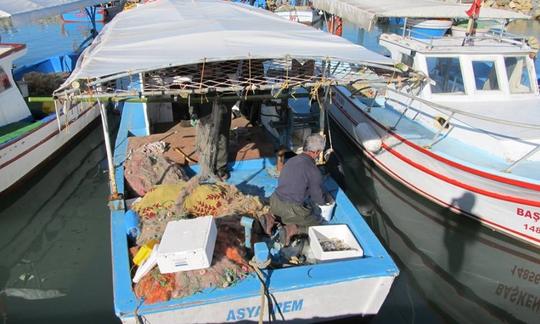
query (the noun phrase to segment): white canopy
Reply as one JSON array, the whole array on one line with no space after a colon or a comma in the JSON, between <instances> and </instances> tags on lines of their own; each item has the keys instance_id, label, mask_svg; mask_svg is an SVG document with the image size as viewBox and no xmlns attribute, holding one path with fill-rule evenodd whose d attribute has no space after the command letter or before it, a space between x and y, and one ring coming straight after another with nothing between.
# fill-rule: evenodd
<instances>
[{"instance_id":1,"label":"white canopy","mask_svg":"<svg viewBox=\"0 0 540 324\"><path fill-rule=\"evenodd\" d=\"M91 45L82 54L75 69L63 87L78 79L92 79L125 74L132 74L172 67L206 62L248 59L278 59L286 57L304 59L326 59L354 63L362 63L391 64L391 60L344 39L304 25L288 21L268 11L237 3L212 0L159 0L118 14L101 32Z\"/></svg>"},{"instance_id":2,"label":"white canopy","mask_svg":"<svg viewBox=\"0 0 540 324\"><path fill-rule=\"evenodd\" d=\"M42 17L57 15L68 11L78 9L96 4L108 2L107 0L0 0L0 21L11 18L12 25L21 25Z\"/></svg>"},{"instance_id":3,"label":"white canopy","mask_svg":"<svg viewBox=\"0 0 540 324\"><path fill-rule=\"evenodd\" d=\"M316 8L338 16L353 23L358 25L363 28L370 30L373 25L379 17L429 18L468 18L465 12L470 8L470 4L449 3L445 2L430 0L313 0L313 6ZM490 8L481 8L479 18L496 19L529 19L530 17L521 13L506 10Z\"/></svg>"}]
</instances>

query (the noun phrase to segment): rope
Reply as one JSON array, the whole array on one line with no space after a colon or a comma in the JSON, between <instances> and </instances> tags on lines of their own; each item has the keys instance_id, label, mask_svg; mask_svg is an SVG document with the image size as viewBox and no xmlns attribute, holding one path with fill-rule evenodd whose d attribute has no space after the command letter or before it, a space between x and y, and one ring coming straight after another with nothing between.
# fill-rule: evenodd
<instances>
[{"instance_id":1,"label":"rope","mask_svg":"<svg viewBox=\"0 0 540 324\"><path fill-rule=\"evenodd\" d=\"M140 308L143 304L145 300L144 297L142 297L140 302L136 308L134 312L135 320L137 324L143 324L143 322L138 312Z\"/></svg>"},{"instance_id":2,"label":"rope","mask_svg":"<svg viewBox=\"0 0 540 324\"><path fill-rule=\"evenodd\" d=\"M206 58L204 58L203 61L201 71L201 76L199 86L199 92L202 91L203 83L205 68ZM203 98L201 95L201 105L203 102Z\"/></svg>"},{"instance_id":3,"label":"rope","mask_svg":"<svg viewBox=\"0 0 540 324\"><path fill-rule=\"evenodd\" d=\"M289 67L288 69L289 56L286 56L285 63L285 69L286 71L285 80L282 84L280 88L274 97L276 98L280 96L283 90L287 89L289 86ZM291 62L291 70L292 68L292 60Z\"/></svg>"},{"instance_id":4,"label":"rope","mask_svg":"<svg viewBox=\"0 0 540 324\"><path fill-rule=\"evenodd\" d=\"M254 257L253 259L249 261L249 265L254 269L261 283L261 287L260 291L261 297L261 305L260 307L261 309L259 313L259 319L258 323L261 324L264 322L264 314L266 306L265 300L265 296L270 293L268 293L268 289L265 283L264 276L260 269L263 269L267 267L271 264L271 258L266 261L262 263L256 262Z\"/></svg>"}]
</instances>

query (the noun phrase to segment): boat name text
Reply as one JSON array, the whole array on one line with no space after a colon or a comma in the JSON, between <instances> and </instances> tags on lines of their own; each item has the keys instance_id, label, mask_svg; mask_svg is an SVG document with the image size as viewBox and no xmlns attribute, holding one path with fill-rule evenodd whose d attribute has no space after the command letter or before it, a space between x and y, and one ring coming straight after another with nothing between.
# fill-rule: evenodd
<instances>
[{"instance_id":1,"label":"boat name text","mask_svg":"<svg viewBox=\"0 0 540 324\"><path fill-rule=\"evenodd\" d=\"M261 307L259 306L253 306L249 307L242 307L234 309L230 309L227 316L226 320L227 322L247 319L257 317L259 316ZM301 311L303 306L303 299L299 299L297 300L293 300L281 302L274 305L272 311L273 314L286 313L292 312Z\"/></svg>"},{"instance_id":2,"label":"boat name text","mask_svg":"<svg viewBox=\"0 0 540 324\"><path fill-rule=\"evenodd\" d=\"M504 284L498 284L496 289L495 294L519 306L521 306L535 312L540 312L540 299L539 297L529 293L517 286L507 286Z\"/></svg>"},{"instance_id":3,"label":"boat name text","mask_svg":"<svg viewBox=\"0 0 540 324\"><path fill-rule=\"evenodd\" d=\"M534 221L537 222L540 220L540 212L527 209L523 208L517 208L516 211L516 215L526 218L529 218Z\"/></svg>"}]
</instances>

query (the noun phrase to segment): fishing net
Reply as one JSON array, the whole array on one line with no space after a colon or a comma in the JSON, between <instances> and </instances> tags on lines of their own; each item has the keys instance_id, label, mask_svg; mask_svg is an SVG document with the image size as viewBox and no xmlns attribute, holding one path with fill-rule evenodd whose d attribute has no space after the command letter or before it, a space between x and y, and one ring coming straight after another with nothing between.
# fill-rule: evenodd
<instances>
[{"instance_id":1,"label":"fishing net","mask_svg":"<svg viewBox=\"0 0 540 324\"><path fill-rule=\"evenodd\" d=\"M186 297L209 288L223 288L234 284L246 277L252 271L245 259L246 251L244 245L244 229L241 225L240 220L242 216L250 216L256 218L268 212L270 208L257 196L242 193L236 186L221 182L213 183L200 183L200 177L193 177L190 181L156 186L144 196L142 200L134 204L132 208L139 213L141 225L141 233L137 239L137 245L141 245L153 239L160 240L168 222L188 217L196 217L209 215L214 216L218 232L211 266L206 269L179 272L171 275L161 275L156 268L135 285L135 293L140 298L145 297L145 303L153 303L175 298Z\"/></svg>"},{"instance_id":2,"label":"fishing net","mask_svg":"<svg viewBox=\"0 0 540 324\"><path fill-rule=\"evenodd\" d=\"M138 202L133 204L131 208L138 213L142 226L141 232L137 239L137 244L142 245L151 240L160 239L161 235L164 231L166 225L168 221L180 219L182 217L175 217L175 201L177 197L186 184L185 180L174 184L167 184L157 185L152 189Z\"/></svg>"},{"instance_id":3,"label":"fishing net","mask_svg":"<svg viewBox=\"0 0 540 324\"><path fill-rule=\"evenodd\" d=\"M209 288L225 288L236 283L246 277L251 270L244 258L246 253L245 249L242 244L244 237L243 227L239 224L241 216L234 215L217 218L216 223L218 231L211 267L206 269L178 272L175 275L175 288L172 294L172 298L177 298L186 297Z\"/></svg>"},{"instance_id":4,"label":"fishing net","mask_svg":"<svg viewBox=\"0 0 540 324\"><path fill-rule=\"evenodd\" d=\"M134 290L135 293L138 298L144 298L146 305L169 300L175 287L175 278L174 274L161 274L157 268L154 268L135 285Z\"/></svg>"},{"instance_id":5,"label":"fishing net","mask_svg":"<svg viewBox=\"0 0 540 324\"><path fill-rule=\"evenodd\" d=\"M212 184L199 184L200 177L192 177L187 183L179 195L176 202L176 209L179 214L188 214L198 216L211 215L215 217L230 215L248 215L257 218L262 215L266 214L269 210L269 206L264 205L261 201L260 197L246 194L239 191L237 187L223 182L219 182Z\"/></svg>"},{"instance_id":6,"label":"fishing net","mask_svg":"<svg viewBox=\"0 0 540 324\"><path fill-rule=\"evenodd\" d=\"M125 162L125 178L129 186L137 195L142 196L146 194L150 189L159 184L174 184L187 179L181 166L171 161L162 155L169 149L165 142L159 141L145 144L129 153L128 157Z\"/></svg>"},{"instance_id":7,"label":"fishing net","mask_svg":"<svg viewBox=\"0 0 540 324\"><path fill-rule=\"evenodd\" d=\"M216 218L216 225L218 230L211 267L204 269L178 272L173 274L160 274L157 268L154 269L137 283L134 288L135 293L137 297L145 299L145 303L149 304L168 300L171 298L179 298L189 296L209 288L224 288L234 284L246 277L252 271L245 259L246 251L243 245L244 235L243 228L240 223L241 215L232 215Z\"/></svg>"}]
</instances>

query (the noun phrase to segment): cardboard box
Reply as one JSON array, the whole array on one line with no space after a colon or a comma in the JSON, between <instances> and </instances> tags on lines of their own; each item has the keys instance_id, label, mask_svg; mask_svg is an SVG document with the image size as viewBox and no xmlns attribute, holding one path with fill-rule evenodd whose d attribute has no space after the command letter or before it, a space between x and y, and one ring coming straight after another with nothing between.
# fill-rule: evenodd
<instances>
[{"instance_id":1,"label":"cardboard box","mask_svg":"<svg viewBox=\"0 0 540 324\"><path fill-rule=\"evenodd\" d=\"M324 261L359 257L363 257L363 250L351 231L347 225L324 225L320 226L315 226L309 227L308 232L310 244L310 248L314 258L320 261ZM327 241L334 239L338 239L343 241L347 246L351 248L350 250L338 251L324 251L321 245L321 241Z\"/></svg>"},{"instance_id":2,"label":"cardboard box","mask_svg":"<svg viewBox=\"0 0 540 324\"><path fill-rule=\"evenodd\" d=\"M217 234L217 228L214 220L212 216L205 216L196 218L169 222L167 225L159 246L157 257L158 266L161 273L168 273L207 268L211 265Z\"/></svg>"}]
</instances>

